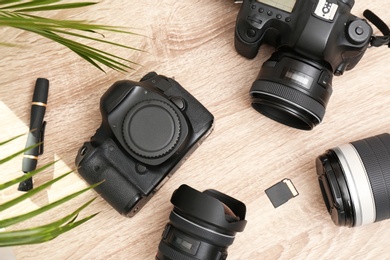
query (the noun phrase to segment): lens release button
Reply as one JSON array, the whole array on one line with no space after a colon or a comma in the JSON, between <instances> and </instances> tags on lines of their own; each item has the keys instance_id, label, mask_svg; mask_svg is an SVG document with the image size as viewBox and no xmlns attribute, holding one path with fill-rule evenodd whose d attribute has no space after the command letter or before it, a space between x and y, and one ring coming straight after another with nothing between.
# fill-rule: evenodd
<instances>
[{"instance_id":1,"label":"lens release button","mask_svg":"<svg viewBox=\"0 0 390 260\"><path fill-rule=\"evenodd\" d=\"M184 100L180 97L178 97L174 96L173 98L172 96L170 100L181 110L185 110L186 106L186 104Z\"/></svg>"}]
</instances>

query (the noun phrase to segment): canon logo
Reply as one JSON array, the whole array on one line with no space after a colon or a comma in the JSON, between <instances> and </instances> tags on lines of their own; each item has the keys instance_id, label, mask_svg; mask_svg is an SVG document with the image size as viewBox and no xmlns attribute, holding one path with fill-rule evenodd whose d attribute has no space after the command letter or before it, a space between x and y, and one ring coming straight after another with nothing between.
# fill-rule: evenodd
<instances>
[{"instance_id":1,"label":"canon logo","mask_svg":"<svg viewBox=\"0 0 390 260\"><path fill-rule=\"evenodd\" d=\"M331 21L333 21L334 18L338 8L338 5L335 3L329 2L325 0L319 0L315 11L315 15L321 18Z\"/></svg>"}]
</instances>

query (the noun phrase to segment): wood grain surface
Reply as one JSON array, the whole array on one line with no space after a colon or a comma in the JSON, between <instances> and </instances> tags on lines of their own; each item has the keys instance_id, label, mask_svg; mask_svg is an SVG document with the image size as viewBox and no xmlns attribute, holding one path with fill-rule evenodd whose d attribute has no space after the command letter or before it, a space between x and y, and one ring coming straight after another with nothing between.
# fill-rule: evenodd
<instances>
[{"instance_id":1,"label":"wood grain surface","mask_svg":"<svg viewBox=\"0 0 390 260\"><path fill-rule=\"evenodd\" d=\"M167 0L103 0L97 5L81 9L52 12L46 15L54 18L88 20L104 24L130 27L132 31L143 35L105 34L107 39L145 50L145 52L128 51L84 41L130 59L139 64L134 66L135 70L125 73L109 71L105 74L96 69L62 46L26 32L8 28L0 28L1 41L20 44L17 48L0 47L0 131L2 140L28 131L33 86L37 77L46 77L51 81L46 120L45 152L40 158L39 165L57 159L61 161L35 178L35 186L71 169L75 169L74 160L80 146L92 136L101 123L99 108L100 97L115 81L123 79L138 80L150 70L174 78L212 112L215 117L215 130L198 149L134 218L126 218L120 215L92 190L55 211L16 226L20 228L46 223L74 210L84 201L98 197L80 216L100 212L98 216L74 230L47 243L12 248L18 259L154 259L164 226L172 209L170 198L174 190L184 183L200 191L210 188L218 190L244 202L247 207L247 225L245 231L237 234L234 243L228 250L230 259L390 259L389 220L356 228L335 227L325 208L316 176L315 158L327 149L352 141L389 131L390 71L390 52L388 48L370 48L356 68L333 80L333 92L323 122L312 131L303 131L284 126L265 117L251 108L248 92L262 64L274 50L269 47L262 48L258 56L252 60L245 59L235 52L233 43L235 20L240 7L227 0L208 1L204 0L183 1ZM2 219L35 208L88 185L76 172L45 192L1 214ZM284 178L292 179L300 195L275 209L263 191ZM361 18L364 9L369 8L390 24L390 1L356 1L353 13ZM20 174L21 156L1 167L3 182ZM24 147L25 139L21 138L1 150L0 157ZM1 192L1 202L19 195L14 188Z\"/></svg>"}]
</instances>

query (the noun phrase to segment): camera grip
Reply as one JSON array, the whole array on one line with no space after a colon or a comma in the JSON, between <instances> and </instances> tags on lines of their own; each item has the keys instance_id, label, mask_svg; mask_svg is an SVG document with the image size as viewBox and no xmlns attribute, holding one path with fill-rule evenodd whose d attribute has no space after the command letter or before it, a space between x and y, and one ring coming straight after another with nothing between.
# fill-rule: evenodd
<instances>
[{"instance_id":1,"label":"camera grip","mask_svg":"<svg viewBox=\"0 0 390 260\"><path fill-rule=\"evenodd\" d=\"M78 166L78 173L91 185L103 181L105 182L94 188L104 199L122 215L127 215L129 211L133 210L133 208L141 198L141 196L130 181L122 174L120 174L118 168L124 168L122 163L120 162L116 165L109 161L107 153L111 153L110 157L114 153L118 153L119 149L111 138L109 139L101 145L97 147L93 147L91 143L85 143L83 147L80 150L76 160L76 166ZM121 156L113 157L120 161Z\"/></svg>"}]
</instances>

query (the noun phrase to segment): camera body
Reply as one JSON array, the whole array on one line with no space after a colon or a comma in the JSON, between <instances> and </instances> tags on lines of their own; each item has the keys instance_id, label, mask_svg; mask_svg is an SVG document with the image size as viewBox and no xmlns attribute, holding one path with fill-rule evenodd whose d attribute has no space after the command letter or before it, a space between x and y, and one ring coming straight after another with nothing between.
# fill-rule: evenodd
<instances>
[{"instance_id":1,"label":"camera body","mask_svg":"<svg viewBox=\"0 0 390 260\"><path fill-rule=\"evenodd\" d=\"M100 108L102 116L102 124L91 139L80 148L76 160L76 165L79 173L90 185L104 180L105 181L94 189L120 213L129 217L135 215L212 131L214 118L212 114L196 99L174 80L151 72L142 78L140 82L125 80L114 83L100 99Z\"/></svg>"},{"instance_id":2,"label":"camera body","mask_svg":"<svg viewBox=\"0 0 390 260\"><path fill-rule=\"evenodd\" d=\"M285 47L293 50L297 53L313 60L317 60L329 64L335 75L342 75L344 71L352 69L359 62L368 46L373 30L367 22L351 14L351 10L354 4L354 0L285 0L272 1L244 0L238 15L235 33L235 48L243 56L249 58L255 58L261 45L265 43L278 48Z\"/></svg>"},{"instance_id":3,"label":"camera body","mask_svg":"<svg viewBox=\"0 0 390 260\"><path fill-rule=\"evenodd\" d=\"M239 54L248 58L254 58L262 44L267 44L276 48L276 52L264 63L257 77L250 90L252 107L266 116L281 123L298 129L311 130L322 121L325 114L326 107L332 93L332 83L333 75L341 75L347 70L353 69L361 59L370 43L373 31L371 27L366 21L351 14L351 10L354 4L354 0L243 0L242 5L237 17L235 33L235 47Z\"/></svg>"}]
</instances>

